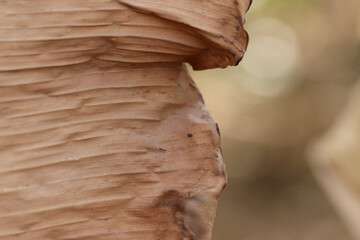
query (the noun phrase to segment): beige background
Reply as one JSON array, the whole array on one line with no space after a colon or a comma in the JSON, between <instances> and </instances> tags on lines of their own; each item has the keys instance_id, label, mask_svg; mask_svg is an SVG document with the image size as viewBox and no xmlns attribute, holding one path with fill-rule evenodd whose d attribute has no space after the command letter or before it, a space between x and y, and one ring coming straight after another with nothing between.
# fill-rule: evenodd
<instances>
[{"instance_id":1,"label":"beige background","mask_svg":"<svg viewBox=\"0 0 360 240\"><path fill-rule=\"evenodd\" d=\"M311 173L307 163L307 148L328 130L339 116L347 101L349 92L359 76L360 52L360 19L359 15L360 3L356 0L348 1L326 0L267 0L256 0L248 14L246 28L250 36L250 44L244 59L238 67L192 73L202 92L215 121L219 122L222 135L224 157L228 174L228 183L219 205L214 231L214 240L289 240L351 240L350 234Z\"/></svg>"}]
</instances>

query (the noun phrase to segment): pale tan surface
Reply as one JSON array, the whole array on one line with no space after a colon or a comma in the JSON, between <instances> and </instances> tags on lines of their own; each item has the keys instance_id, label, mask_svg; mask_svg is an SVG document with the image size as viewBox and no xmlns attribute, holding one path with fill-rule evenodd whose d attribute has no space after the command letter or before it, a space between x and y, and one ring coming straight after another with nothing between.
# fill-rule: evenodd
<instances>
[{"instance_id":1,"label":"pale tan surface","mask_svg":"<svg viewBox=\"0 0 360 240\"><path fill-rule=\"evenodd\" d=\"M348 233L344 223L312 176L304 155L305 148L313 139L323 135L340 115L345 107L348 90L352 88L352 83L358 80L360 75L359 49L360 17L360 0L343 1L333 0L320 1L304 0L291 1L277 0L255 0L247 16L246 28L250 36L250 42L244 59L238 67L224 70L196 71L193 77L201 91L213 117L219 124L221 130L222 144L228 179L227 185L224 192L221 196L215 221L213 240L348 240L353 239ZM297 50L298 58L293 67L284 72L284 67L295 59L290 54Z\"/></svg>"},{"instance_id":2,"label":"pale tan surface","mask_svg":"<svg viewBox=\"0 0 360 240\"><path fill-rule=\"evenodd\" d=\"M100 0L61 1L49 0L27 1L0 1L0 218L0 239L37 239L102 239L210 239L217 201L226 181L220 146L218 130L203 102L201 95L182 64L189 61L196 69L220 67L237 64L242 57L247 45L247 35L242 26L245 11L250 3L246 1L173 1L113 1Z\"/></svg>"},{"instance_id":3,"label":"pale tan surface","mask_svg":"<svg viewBox=\"0 0 360 240\"><path fill-rule=\"evenodd\" d=\"M360 180L359 176L360 168L359 160L360 156L360 120L359 101L360 85L358 82L354 87L348 103L341 116L330 130L317 142L312 146L311 153L312 164L315 173L334 204L354 235L355 239L360 239Z\"/></svg>"}]
</instances>

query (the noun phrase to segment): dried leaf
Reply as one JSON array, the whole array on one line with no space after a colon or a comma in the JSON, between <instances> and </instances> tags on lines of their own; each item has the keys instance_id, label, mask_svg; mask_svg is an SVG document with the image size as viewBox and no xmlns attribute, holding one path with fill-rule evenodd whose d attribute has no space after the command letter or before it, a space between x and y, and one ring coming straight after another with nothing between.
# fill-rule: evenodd
<instances>
[{"instance_id":1,"label":"dried leaf","mask_svg":"<svg viewBox=\"0 0 360 240\"><path fill-rule=\"evenodd\" d=\"M34 0L0 1L0 231L0 240L69 239L73 240L148 239L210 239L216 204L226 182L217 126L211 118L196 86L189 76L183 63L188 62L198 69L236 65L243 55L248 39L243 27L245 12L248 8L248 1L211 0L207 1L166 0L86 0L70 1Z\"/></svg>"}]
</instances>

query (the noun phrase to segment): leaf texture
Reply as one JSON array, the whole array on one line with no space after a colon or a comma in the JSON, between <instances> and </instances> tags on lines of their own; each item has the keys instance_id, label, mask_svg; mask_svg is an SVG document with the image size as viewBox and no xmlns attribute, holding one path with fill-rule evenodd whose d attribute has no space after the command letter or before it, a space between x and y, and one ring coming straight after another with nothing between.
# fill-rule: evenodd
<instances>
[{"instance_id":1,"label":"leaf texture","mask_svg":"<svg viewBox=\"0 0 360 240\"><path fill-rule=\"evenodd\" d=\"M245 13L249 5L248 1L131 0L82 0L72 1L34 0L0 1L0 240L39 240L48 239L89 240L132 239L211 239L211 231L218 199L226 183L226 178L221 152L218 128L212 119L195 84L191 79L183 63L188 62L196 69L203 69L236 65L245 52L248 39L243 27Z\"/></svg>"}]
</instances>

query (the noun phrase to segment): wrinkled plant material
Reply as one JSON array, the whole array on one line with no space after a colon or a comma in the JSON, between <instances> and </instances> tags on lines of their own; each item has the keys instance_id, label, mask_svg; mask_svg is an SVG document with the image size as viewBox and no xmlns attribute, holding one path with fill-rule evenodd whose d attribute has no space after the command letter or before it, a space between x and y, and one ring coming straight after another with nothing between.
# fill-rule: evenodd
<instances>
[{"instance_id":1,"label":"wrinkled plant material","mask_svg":"<svg viewBox=\"0 0 360 240\"><path fill-rule=\"evenodd\" d=\"M243 26L245 13L249 5L248 1L211 0L207 1L181 0L85 0L71 1L37 0L0 1L0 231L0 240L65 239L77 240L144 239L210 239L217 201L226 183L226 179L217 128L208 111L196 86L189 76L183 64L188 61L196 70L236 65L242 58L247 45L248 38Z\"/></svg>"}]
</instances>

